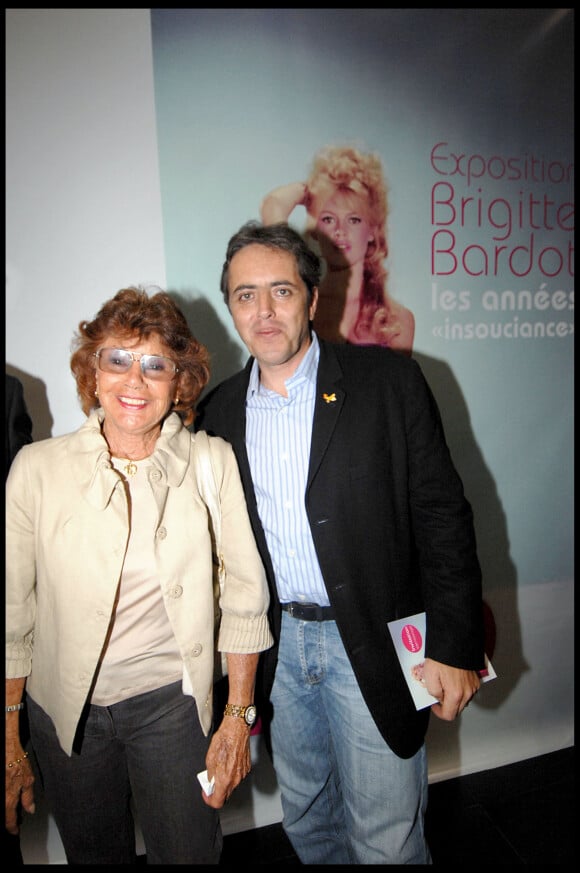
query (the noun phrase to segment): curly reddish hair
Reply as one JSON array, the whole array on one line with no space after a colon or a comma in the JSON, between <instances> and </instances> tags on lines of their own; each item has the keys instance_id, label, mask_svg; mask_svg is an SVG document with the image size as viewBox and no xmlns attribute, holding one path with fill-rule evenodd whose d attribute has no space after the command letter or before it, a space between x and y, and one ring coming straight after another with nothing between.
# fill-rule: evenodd
<instances>
[{"instance_id":1,"label":"curly reddish hair","mask_svg":"<svg viewBox=\"0 0 580 873\"><path fill-rule=\"evenodd\" d=\"M118 291L112 298L105 302L93 320L80 322L72 344L73 350L70 366L77 385L77 391L83 411L87 415L100 404L95 394L96 386L96 361L95 354L109 337L113 336L136 342L157 336L169 351L178 368L177 379L179 400L171 409L179 414L185 426L191 425L195 416L195 404L210 378L209 351L192 334L184 315L176 303L167 292L159 291L150 296L142 288L130 287Z\"/></svg>"}]
</instances>

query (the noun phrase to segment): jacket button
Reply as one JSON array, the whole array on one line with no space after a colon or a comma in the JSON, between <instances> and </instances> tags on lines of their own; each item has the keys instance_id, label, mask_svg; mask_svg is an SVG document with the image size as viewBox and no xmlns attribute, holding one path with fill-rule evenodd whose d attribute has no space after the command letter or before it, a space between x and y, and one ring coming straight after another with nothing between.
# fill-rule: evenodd
<instances>
[{"instance_id":1,"label":"jacket button","mask_svg":"<svg viewBox=\"0 0 580 873\"><path fill-rule=\"evenodd\" d=\"M190 651L191 656L196 658L200 656L203 648L201 644L198 643L192 647L191 652Z\"/></svg>"},{"instance_id":2,"label":"jacket button","mask_svg":"<svg viewBox=\"0 0 580 873\"><path fill-rule=\"evenodd\" d=\"M156 535L158 539L163 540L167 537L167 531L165 527L160 527Z\"/></svg>"},{"instance_id":3,"label":"jacket button","mask_svg":"<svg viewBox=\"0 0 580 873\"><path fill-rule=\"evenodd\" d=\"M175 599L181 597L183 593L183 589L181 585L175 585L170 588L168 592L169 596Z\"/></svg>"}]
</instances>

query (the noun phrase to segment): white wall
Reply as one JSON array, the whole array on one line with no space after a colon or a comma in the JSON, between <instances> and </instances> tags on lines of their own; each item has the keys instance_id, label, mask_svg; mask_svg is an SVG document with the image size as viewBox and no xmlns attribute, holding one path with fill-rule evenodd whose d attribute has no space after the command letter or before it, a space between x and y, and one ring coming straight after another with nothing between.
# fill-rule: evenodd
<instances>
[{"instance_id":1,"label":"white wall","mask_svg":"<svg viewBox=\"0 0 580 873\"><path fill-rule=\"evenodd\" d=\"M6 205L6 367L21 377L34 422L35 439L74 430L84 420L69 367L71 337L81 319L94 317L101 304L123 286L141 283L166 284L153 86L149 10L9 10L6 15L7 200Z\"/></svg>"}]
</instances>

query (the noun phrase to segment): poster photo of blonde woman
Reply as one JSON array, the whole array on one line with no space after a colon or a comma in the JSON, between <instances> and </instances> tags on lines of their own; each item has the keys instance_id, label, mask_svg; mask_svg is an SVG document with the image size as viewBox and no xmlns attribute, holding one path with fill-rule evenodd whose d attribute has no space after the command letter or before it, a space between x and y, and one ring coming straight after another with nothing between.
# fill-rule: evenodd
<instances>
[{"instance_id":1,"label":"poster photo of blonde woman","mask_svg":"<svg viewBox=\"0 0 580 873\"><path fill-rule=\"evenodd\" d=\"M384 263L388 255L387 227L388 193L381 160L377 154L362 151L354 146L330 145L321 149L315 156L307 179L281 185L270 191L261 201L260 216L265 225L289 221L296 207L303 206L307 212L305 235L313 243L324 260L325 272L319 291L319 301L313 327L320 336L331 341L365 345L381 345L411 355L416 322L413 313L390 295L387 289L388 273Z\"/></svg>"}]
</instances>

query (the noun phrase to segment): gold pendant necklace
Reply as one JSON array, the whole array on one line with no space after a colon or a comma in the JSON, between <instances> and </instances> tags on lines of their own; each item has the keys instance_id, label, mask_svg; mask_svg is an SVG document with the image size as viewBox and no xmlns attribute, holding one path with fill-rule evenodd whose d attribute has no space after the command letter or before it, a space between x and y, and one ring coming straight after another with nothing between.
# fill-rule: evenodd
<instances>
[{"instance_id":1,"label":"gold pendant necklace","mask_svg":"<svg viewBox=\"0 0 580 873\"><path fill-rule=\"evenodd\" d=\"M137 465L134 462L130 461L123 468L127 476L132 477L136 474L138 469Z\"/></svg>"}]
</instances>

